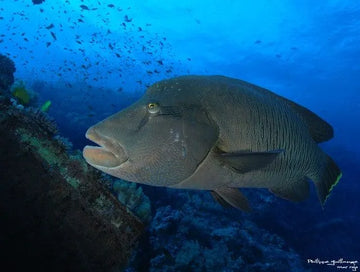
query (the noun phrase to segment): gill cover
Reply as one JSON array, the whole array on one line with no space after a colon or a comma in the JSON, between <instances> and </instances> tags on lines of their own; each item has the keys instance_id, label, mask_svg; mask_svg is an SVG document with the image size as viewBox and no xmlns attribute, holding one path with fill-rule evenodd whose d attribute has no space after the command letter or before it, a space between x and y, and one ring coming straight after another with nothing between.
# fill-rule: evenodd
<instances>
[{"instance_id":1,"label":"gill cover","mask_svg":"<svg viewBox=\"0 0 360 272\"><path fill-rule=\"evenodd\" d=\"M219 133L218 128L214 122L210 118L207 113L199 108L195 107L190 107L185 110L183 118L183 131L186 141L187 148L186 151L190 157L194 158L199 164L206 156L215 144L218 138Z\"/></svg>"},{"instance_id":2,"label":"gill cover","mask_svg":"<svg viewBox=\"0 0 360 272\"><path fill-rule=\"evenodd\" d=\"M151 114L145 125L143 124L134 139L138 144L129 150L132 171L137 174L136 180L131 180L156 186L170 186L180 182L192 175L195 172L199 165L206 157L218 139L218 128L210 119L205 111L196 106L167 108L160 105L150 103L148 107Z\"/></svg>"}]
</instances>

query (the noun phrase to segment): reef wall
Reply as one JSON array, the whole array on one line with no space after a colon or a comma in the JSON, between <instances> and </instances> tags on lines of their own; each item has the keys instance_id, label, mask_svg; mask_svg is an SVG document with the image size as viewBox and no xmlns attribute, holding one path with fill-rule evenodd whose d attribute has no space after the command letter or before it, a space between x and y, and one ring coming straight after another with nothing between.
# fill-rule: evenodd
<instances>
[{"instance_id":1,"label":"reef wall","mask_svg":"<svg viewBox=\"0 0 360 272\"><path fill-rule=\"evenodd\" d=\"M0 212L1 216L0 233L1 267L12 267L11 271L29 270L48 271L120 271L126 266L132 250L143 230L143 223L115 198L104 185L105 181L97 171L87 166L79 152L70 152L67 142L57 135L56 128L43 112L30 108L18 107L7 93L9 87L6 82L0 89Z\"/></svg>"}]
</instances>

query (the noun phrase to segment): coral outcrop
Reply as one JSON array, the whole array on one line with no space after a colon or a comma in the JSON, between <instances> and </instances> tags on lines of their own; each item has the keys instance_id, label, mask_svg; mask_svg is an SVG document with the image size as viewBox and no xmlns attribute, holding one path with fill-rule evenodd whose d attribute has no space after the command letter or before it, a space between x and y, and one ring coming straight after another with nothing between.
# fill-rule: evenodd
<instances>
[{"instance_id":1,"label":"coral outcrop","mask_svg":"<svg viewBox=\"0 0 360 272\"><path fill-rule=\"evenodd\" d=\"M88 166L78 152L71 152L67 142L57 135L57 129L43 112L29 108L17 107L8 96L0 94L0 212L1 216L0 231L0 247L1 253L0 262L3 267L11 267L11 271L31 270L44 271L121 271L127 264L131 252L144 228L143 223L112 195L110 191L103 185L104 180L99 172Z\"/></svg>"},{"instance_id":2,"label":"coral outcrop","mask_svg":"<svg viewBox=\"0 0 360 272\"><path fill-rule=\"evenodd\" d=\"M124 181L116 178L112 185L112 189L119 201L125 205L132 212L140 218L143 223L149 223L151 219L151 206L149 198L144 194L142 188L135 183Z\"/></svg>"},{"instance_id":3,"label":"coral outcrop","mask_svg":"<svg viewBox=\"0 0 360 272\"><path fill-rule=\"evenodd\" d=\"M182 192L168 189L162 193L169 195L171 205L161 205L156 211L148 231L148 240L144 241L127 272L133 272L150 271L154 272L161 271L171 272L186 271L221 271L234 272L239 271L250 272L307 271L301 258L294 250L290 248L282 238L257 225L249 216L232 209L225 209L213 201L208 194L201 192Z\"/></svg>"},{"instance_id":4,"label":"coral outcrop","mask_svg":"<svg viewBox=\"0 0 360 272\"><path fill-rule=\"evenodd\" d=\"M101 184L101 175L91 168L82 160L80 155L70 155L66 152L67 148L59 137L53 138L55 130L50 122L44 122L44 113L18 109L10 104L6 105L3 101L0 105L0 146L1 150L0 159L1 170L0 175L0 204L2 217L0 245L2 252L6 252L6 259L12 266L23 265L18 260L26 261L26 266L52 271L109 271L114 268L119 269L126 264L132 248L143 229L143 223L136 217L107 190Z\"/></svg>"},{"instance_id":5,"label":"coral outcrop","mask_svg":"<svg viewBox=\"0 0 360 272\"><path fill-rule=\"evenodd\" d=\"M9 90L10 86L14 83L14 75L13 75L16 70L14 62L11 59L4 55L0 54L0 91L5 91Z\"/></svg>"}]
</instances>

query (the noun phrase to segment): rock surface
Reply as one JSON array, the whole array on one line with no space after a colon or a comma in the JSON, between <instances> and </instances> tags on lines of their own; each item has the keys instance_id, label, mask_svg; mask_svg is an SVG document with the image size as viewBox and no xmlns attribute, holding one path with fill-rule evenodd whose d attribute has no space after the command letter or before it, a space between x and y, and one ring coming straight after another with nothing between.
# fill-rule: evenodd
<instances>
[{"instance_id":1,"label":"rock surface","mask_svg":"<svg viewBox=\"0 0 360 272\"><path fill-rule=\"evenodd\" d=\"M11 271L32 270L45 271L119 271L126 267L131 252L144 228L143 223L115 198L102 183L103 179L97 171L87 166L79 153L74 152L70 153L67 141L56 135L57 129L45 114L34 109L18 107L0 91L0 210L1 217L0 236L1 263L3 267L12 267Z\"/></svg>"}]
</instances>

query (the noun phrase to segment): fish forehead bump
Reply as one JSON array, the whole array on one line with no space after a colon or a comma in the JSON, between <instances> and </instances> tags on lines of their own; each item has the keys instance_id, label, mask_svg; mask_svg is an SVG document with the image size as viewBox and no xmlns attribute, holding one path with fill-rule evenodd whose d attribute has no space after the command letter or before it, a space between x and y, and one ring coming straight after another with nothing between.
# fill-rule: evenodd
<instances>
[{"instance_id":1,"label":"fish forehead bump","mask_svg":"<svg viewBox=\"0 0 360 272\"><path fill-rule=\"evenodd\" d=\"M200 101L200 95L201 97L205 86L209 86L211 83L208 76L197 76L189 75L187 76L182 76L157 82L152 85L147 89L146 94L147 98L162 99L168 101L175 101L179 103L190 103L190 102L194 103Z\"/></svg>"}]
</instances>

